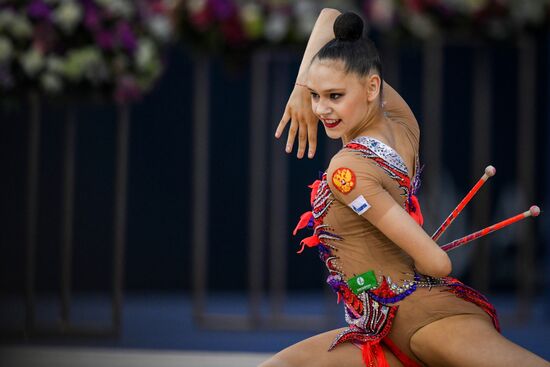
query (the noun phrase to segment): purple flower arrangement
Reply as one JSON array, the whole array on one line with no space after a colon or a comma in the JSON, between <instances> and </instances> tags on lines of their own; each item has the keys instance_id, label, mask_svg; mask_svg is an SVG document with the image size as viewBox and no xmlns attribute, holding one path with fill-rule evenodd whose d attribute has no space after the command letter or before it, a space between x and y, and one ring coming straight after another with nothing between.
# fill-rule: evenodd
<instances>
[{"instance_id":1,"label":"purple flower arrangement","mask_svg":"<svg viewBox=\"0 0 550 367\"><path fill-rule=\"evenodd\" d=\"M172 37L172 1L168 0L33 0L29 1L5 0L0 3L0 95L15 95L32 90L48 95L83 95L96 94L113 98L118 102L129 102L137 99L152 86L162 70L162 48Z\"/></svg>"}]
</instances>

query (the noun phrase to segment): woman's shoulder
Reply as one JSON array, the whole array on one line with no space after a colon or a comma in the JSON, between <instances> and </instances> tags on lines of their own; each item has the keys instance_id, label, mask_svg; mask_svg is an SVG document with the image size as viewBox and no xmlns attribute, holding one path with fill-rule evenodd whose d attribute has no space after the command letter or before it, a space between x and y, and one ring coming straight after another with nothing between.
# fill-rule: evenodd
<instances>
[{"instance_id":1,"label":"woman's shoulder","mask_svg":"<svg viewBox=\"0 0 550 367\"><path fill-rule=\"evenodd\" d=\"M384 175L383 170L370 159L359 151L344 148L333 156L326 172L326 177L330 190L341 200L348 202L350 198L343 198L352 191L373 194L379 193L384 185Z\"/></svg>"},{"instance_id":2,"label":"woman's shoulder","mask_svg":"<svg viewBox=\"0 0 550 367\"><path fill-rule=\"evenodd\" d=\"M354 172L377 172L377 167L372 160L368 158L358 150L352 149L348 146L344 146L342 149L333 156L329 164L327 171L327 175L330 177L335 171L344 169L348 169Z\"/></svg>"},{"instance_id":3,"label":"woman's shoulder","mask_svg":"<svg viewBox=\"0 0 550 367\"><path fill-rule=\"evenodd\" d=\"M331 159L329 165L329 169L336 166L346 164L360 164L362 160L360 156L345 146L337 152Z\"/></svg>"}]
</instances>

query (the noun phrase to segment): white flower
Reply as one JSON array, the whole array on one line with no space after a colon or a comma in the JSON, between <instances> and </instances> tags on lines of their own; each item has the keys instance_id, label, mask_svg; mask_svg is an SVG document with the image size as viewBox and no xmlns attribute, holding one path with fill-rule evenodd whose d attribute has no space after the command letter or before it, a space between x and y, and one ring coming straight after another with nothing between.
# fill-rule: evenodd
<instances>
[{"instance_id":1,"label":"white flower","mask_svg":"<svg viewBox=\"0 0 550 367\"><path fill-rule=\"evenodd\" d=\"M64 61L61 57L51 55L46 58L46 69L51 72L59 74L62 74L64 70Z\"/></svg>"},{"instance_id":2,"label":"white flower","mask_svg":"<svg viewBox=\"0 0 550 367\"><path fill-rule=\"evenodd\" d=\"M86 79L90 81L94 84L99 84L109 77L108 69L102 54L97 47L90 46L84 48L73 50L69 52L66 60L63 64L63 74L69 79L75 81Z\"/></svg>"},{"instance_id":3,"label":"white flower","mask_svg":"<svg viewBox=\"0 0 550 367\"><path fill-rule=\"evenodd\" d=\"M0 36L0 63L2 63L7 61L12 58L13 52L13 46L11 42L8 38Z\"/></svg>"},{"instance_id":4,"label":"white flower","mask_svg":"<svg viewBox=\"0 0 550 367\"><path fill-rule=\"evenodd\" d=\"M108 9L113 15L122 17L127 19L133 16L135 10L135 6L132 1L124 0L96 0L96 2L106 9Z\"/></svg>"},{"instance_id":5,"label":"white flower","mask_svg":"<svg viewBox=\"0 0 550 367\"><path fill-rule=\"evenodd\" d=\"M420 38L425 39L429 38L436 33L436 29L434 25L430 19L426 16L417 13L409 14L407 26L411 32L415 35Z\"/></svg>"},{"instance_id":6,"label":"white flower","mask_svg":"<svg viewBox=\"0 0 550 367\"><path fill-rule=\"evenodd\" d=\"M0 11L0 31L3 31L11 28L12 21L15 15L16 14L12 11L8 9Z\"/></svg>"},{"instance_id":7,"label":"white flower","mask_svg":"<svg viewBox=\"0 0 550 367\"><path fill-rule=\"evenodd\" d=\"M187 2L186 0L187 9L191 14L195 14L200 12L205 9L205 8L207 4L207 0L188 0Z\"/></svg>"},{"instance_id":8,"label":"white flower","mask_svg":"<svg viewBox=\"0 0 550 367\"><path fill-rule=\"evenodd\" d=\"M171 37L172 33L172 25L170 21L164 16L160 15L156 15L151 18L148 23L148 27L152 34L158 39L164 42L168 41Z\"/></svg>"},{"instance_id":9,"label":"white flower","mask_svg":"<svg viewBox=\"0 0 550 367\"><path fill-rule=\"evenodd\" d=\"M299 38L307 39L312 30L316 20L318 14L320 10L314 1L307 0L301 0L296 2L294 7L297 20L296 29Z\"/></svg>"},{"instance_id":10,"label":"white flower","mask_svg":"<svg viewBox=\"0 0 550 367\"><path fill-rule=\"evenodd\" d=\"M32 25L28 19L24 16L13 13L10 22L9 26L11 33L15 38L20 39L26 39L31 37L32 33Z\"/></svg>"},{"instance_id":11,"label":"white flower","mask_svg":"<svg viewBox=\"0 0 550 367\"><path fill-rule=\"evenodd\" d=\"M138 43L138 47L135 56L135 61L138 69L143 71L147 69L149 65L153 62L156 54L155 45L151 40L146 38L141 38Z\"/></svg>"},{"instance_id":12,"label":"white flower","mask_svg":"<svg viewBox=\"0 0 550 367\"><path fill-rule=\"evenodd\" d=\"M254 2L247 2L247 3L243 5L240 9L241 9L240 14L241 19L245 21L253 22L262 17L262 10L259 4L258 4Z\"/></svg>"},{"instance_id":13,"label":"white flower","mask_svg":"<svg viewBox=\"0 0 550 367\"><path fill-rule=\"evenodd\" d=\"M42 86L46 92L55 93L59 92L62 88L62 81L60 77L56 74L46 72L41 75L40 82Z\"/></svg>"},{"instance_id":14,"label":"white flower","mask_svg":"<svg viewBox=\"0 0 550 367\"><path fill-rule=\"evenodd\" d=\"M262 9L257 3L250 1L243 5L239 14L247 34L250 38L255 39L261 36L263 28Z\"/></svg>"},{"instance_id":15,"label":"white flower","mask_svg":"<svg viewBox=\"0 0 550 367\"><path fill-rule=\"evenodd\" d=\"M273 12L269 17L266 24L265 29L265 35L268 40L274 42L278 42L282 40L286 35L288 31L289 25L289 21L288 17L281 13L277 12Z\"/></svg>"},{"instance_id":16,"label":"white flower","mask_svg":"<svg viewBox=\"0 0 550 367\"><path fill-rule=\"evenodd\" d=\"M76 27L82 18L83 12L81 6L73 1L69 0L63 2L54 10L53 17L56 23L67 33L72 32Z\"/></svg>"},{"instance_id":17,"label":"white flower","mask_svg":"<svg viewBox=\"0 0 550 367\"><path fill-rule=\"evenodd\" d=\"M32 77L36 75L44 66L44 58L42 54L36 49L32 48L21 55L21 60L20 58L21 65L26 74Z\"/></svg>"}]
</instances>

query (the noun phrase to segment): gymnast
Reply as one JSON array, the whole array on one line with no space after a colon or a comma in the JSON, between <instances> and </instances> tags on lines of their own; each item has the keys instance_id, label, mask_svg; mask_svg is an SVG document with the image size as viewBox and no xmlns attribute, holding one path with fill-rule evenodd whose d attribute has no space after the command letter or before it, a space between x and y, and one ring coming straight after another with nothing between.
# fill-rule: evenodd
<instances>
[{"instance_id":1,"label":"gymnast","mask_svg":"<svg viewBox=\"0 0 550 367\"><path fill-rule=\"evenodd\" d=\"M316 249L329 271L327 282L343 305L347 327L326 332L297 343L276 354L261 366L449 366L550 366L548 362L508 340L500 334L496 311L483 295L449 275L453 267L448 255L422 228L422 215L415 194L418 187L420 130L414 115L406 103L393 88L383 80L381 62L375 46L363 33L364 23L358 15L324 8L317 20L305 51L295 85L276 133L279 139L290 121L286 150L290 153L298 134L298 157L304 157L307 139L309 143L308 157L315 155L318 120L322 123L327 136L332 139L341 139L343 148L333 157L323 176L312 184L311 210L302 215L295 231L311 229L313 234L302 241L302 251ZM495 174L489 167L488 174Z\"/></svg>"}]
</instances>

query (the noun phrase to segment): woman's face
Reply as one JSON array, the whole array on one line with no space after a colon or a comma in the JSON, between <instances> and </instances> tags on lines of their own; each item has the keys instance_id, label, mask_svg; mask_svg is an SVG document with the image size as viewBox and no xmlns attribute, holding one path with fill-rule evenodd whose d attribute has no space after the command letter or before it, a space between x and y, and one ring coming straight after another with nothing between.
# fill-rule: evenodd
<instances>
[{"instance_id":1,"label":"woman's face","mask_svg":"<svg viewBox=\"0 0 550 367\"><path fill-rule=\"evenodd\" d=\"M312 111L317 115L323 124L328 137L335 139L346 137L368 120L370 102L367 77L362 80L355 73L345 73L344 64L340 61L324 61L315 60L309 69L307 85L311 92Z\"/></svg>"}]
</instances>

